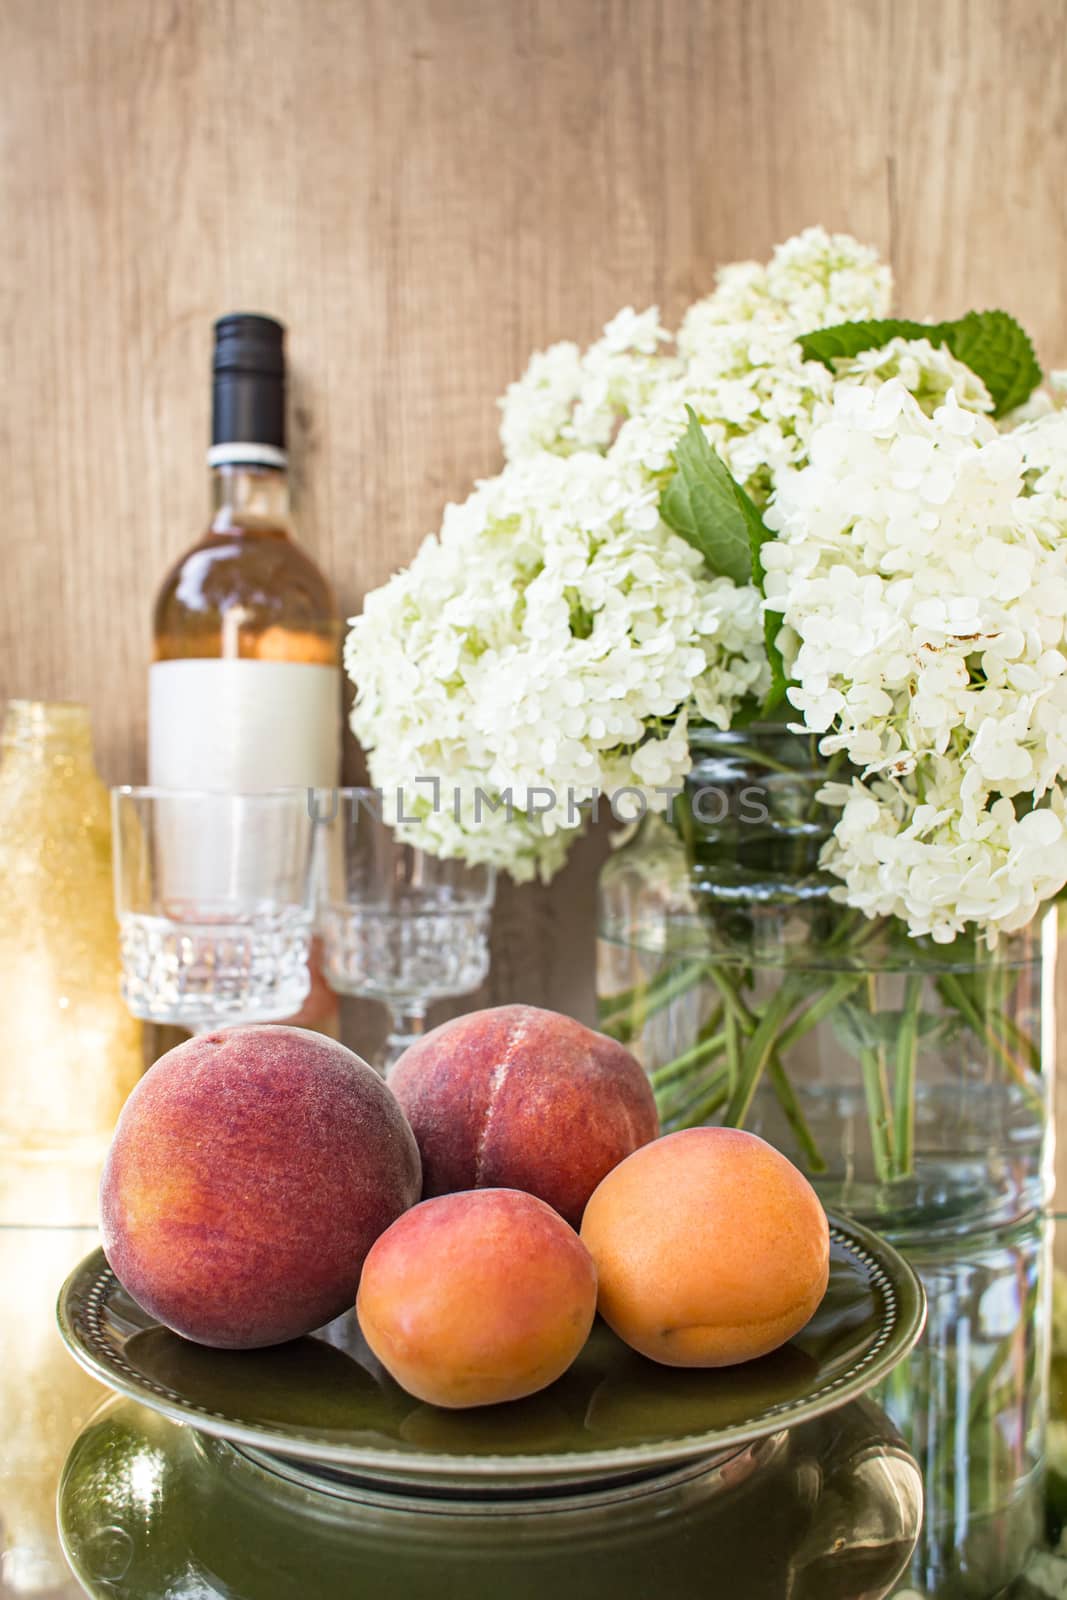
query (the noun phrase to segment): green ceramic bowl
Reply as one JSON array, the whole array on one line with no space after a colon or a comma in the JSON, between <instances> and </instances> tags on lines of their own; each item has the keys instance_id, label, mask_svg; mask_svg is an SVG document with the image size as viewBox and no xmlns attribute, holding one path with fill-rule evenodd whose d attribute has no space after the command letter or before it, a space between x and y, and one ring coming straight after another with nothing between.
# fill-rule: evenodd
<instances>
[{"instance_id":1,"label":"green ceramic bowl","mask_svg":"<svg viewBox=\"0 0 1067 1600\"><path fill-rule=\"evenodd\" d=\"M770 1356L729 1369L705 1370L664 1368L632 1352L599 1321L573 1368L547 1390L520 1402L459 1412L441 1410L412 1399L383 1371L361 1338L353 1313L311 1337L270 1349L240 1352L218 1351L192 1344L155 1323L124 1291L98 1250L81 1263L62 1289L57 1310L61 1334L78 1362L109 1387L169 1417L257 1452L393 1483L516 1487L603 1480L731 1452L740 1445L815 1418L868 1391L909 1353L921 1333L925 1311L921 1285L902 1257L882 1240L851 1221L831 1218L830 1286L816 1316L794 1340Z\"/></svg>"}]
</instances>

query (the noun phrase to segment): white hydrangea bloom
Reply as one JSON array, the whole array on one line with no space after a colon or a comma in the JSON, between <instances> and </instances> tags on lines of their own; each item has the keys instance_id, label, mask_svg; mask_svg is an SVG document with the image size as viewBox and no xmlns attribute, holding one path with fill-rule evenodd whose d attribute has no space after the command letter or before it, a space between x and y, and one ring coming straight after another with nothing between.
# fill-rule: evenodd
<instances>
[{"instance_id":1,"label":"white hydrangea bloom","mask_svg":"<svg viewBox=\"0 0 1067 1600\"><path fill-rule=\"evenodd\" d=\"M542 450L564 455L585 449L602 451L609 446L624 419L640 411L661 384L672 378L680 364L662 349L672 337L661 325L656 306L639 313L626 307L606 325L602 337L582 355L575 344L558 344L533 356L523 377L511 384L502 400L501 440L507 460L517 460Z\"/></svg>"},{"instance_id":2,"label":"white hydrangea bloom","mask_svg":"<svg viewBox=\"0 0 1067 1600\"><path fill-rule=\"evenodd\" d=\"M1059 892L1067 878L1067 831L1062 790L1050 790L1048 804L1017 817L1009 799L998 799L976 817L966 809L958 786L959 766L940 760L927 775L929 799L918 805L902 786L880 781L827 786L823 795L843 812L824 854L824 863L844 880L839 897L871 916L889 914L904 918L914 934L930 933L936 942L949 942L969 923L985 930L990 937L1024 929L1044 901Z\"/></svg>"},{"instance_id":3,"label":"white hydrangea bloom","mask_svg":"<svg viewBox=\"0 0 1067 1600\"><path fill-rule=\"evenodd\" d=\"M719 327L743 324L764 330L775 327L793 336L842 322L886 317L892 293L892 273L875 251L845 234L830 234L822 227L811 227L776 248L767 266L754 262L736 263L719 270L715 292L689 308L678 337L679 351L688 361L714 347Z\"/></svg>"},{"instance_id":4,"label":"white hydrangea bloom","mask_svg":"<svg viewBox=\"0 0 1067 1600\"><path fill-rule=\"evenodd\" d=\"M834 794L844 811L825 861L844 880L843 898L871 913L889 911L906 919L913 932L949 940L969 922L1004 931L1021 927L1067 879L1067 844L1059 779L1067 761L1067 416L1053 414L1004 437L986 416L960 405L952 389L930 417L898 377L873 388L847 382L836 387L832 412L810 435L808 466L782 473L767 518L780 537L764 548L769 606L782 610L794 641L790 698L810 730L825 734L824 752L843 751L864 773L848 792Z\"/></svg>"},{"instance_id":5,"label":"white hydrangea bloom","mask_svg":"<svg viewBox=\"0 0 1067 1600\"><path fill-rule=\"evenodd\" d=\"M778 471L803 459L807 436L820 407L828 405L833 385L833 375L820 363L806 361L791 335L772 331L756 335L744 325L721 330L713 348L690 360L683 375L660 387L645 410L622 425L611 455L622 469L664 482L673 468L672 452L686 425L686 406L694 409L709 439L732 472L759 502L765 501Z\"/></svg>"},{"instance_id":6,"label":"white hydrangea bloom","mask_svg":"<svg viewBox=\"0 0 1067 1600\"><path fill-rule=\"evenodd\" d=\"M945 347L932 345L927 339L909 339L897 337L881 347L869 349L849 358L838 359L833 365L838 382L859 382L870 388L895 377L909 391L926 414L930 415L946 401L949 391L953 391L956 403L967 409L982 413L992 413L993 402L983 381Z\"/></svg>"},{"instance_id":7,"label":"white hydrangea bloom","mask_svg":"<svg viewBox=\"0 0 1067 1600\"><path fill-rule=\"evenodd\" d=\"M502 411L501 440L508 460L547 449L567 453L561 446L582 386L582 360L579 345L562 341L533 355L522 378L512 383L499 403Z\"/></svg>"},{"instance_id":8,"label":"white hydrangea bloom","mask_svg":"<svg viewBox=\"0 0 1067 1600\"><path fill-rule=\"evenodd\" d=\"M348 637L345 664L359 687L352 726L368 752L373 783L389 792L404 790L406 814L423 818L410 836L437 853L494 863L520 879L555 872L583 818L578 807L597 793L680 785L689 764L685 708L695 694L701 713L728 727L741 695L766 678L758 597L753 593L734 606L734 584L706 576L699 554L660 522L655 489L634 489L599 455L583 452L566 458L544 453L516 462L446 512L441 533L426 540L412 565L369 596ZM473 804L479 788L495 800L510 793L514 814ZM444 802L434 806L427 781L438 778ZM550 792L557 804L542 811Z\"/></svg>"},{"instance_id":9,"label":"white hydrangea bloom","mask_svg":"<svg viewBox=\"0 0 1067 1600\"><path fill-rule=\"evenodd\" d=\"M509 461L543 450L565 455L580 449L606 450L632 418L635 425L622 450L625 459L658 459L664 430L656 426L658 418L673 423L687 400L707 422L722 419L724 443L753 432L757 435L739 456L742 477L767 492L776 463L797 458L792 439L832 380L820 363L805 363L794 341L798 334L841 321L885 315L891 291L891 274L874 251L843 234L812 228L777 248L770 264L740 263L720 270L716 292L688 310L674 355L655 306L640 314L624 308L583 356L574 344L558 344L533 356L523 377L511 384L502 401L501 441ZM653 439L641 445L646 419L652 423Z\"/></svg>"},{"instance_id":10,"label":"white hydrangea bloom","mask_svg":"<svg viewBox=\"0 0 1067 1600\"><path fill-rule=\"evenodd\" d=\"M952 388L960 405L985 414L993 404L982 381L947 351L924 340L893 339L887 346L836 362L833 375L821 362L806 361L792 334L775 329L758 331L744 325L719 328L711 346L691 359L683 376L663 385L646 409L623 425L610 456L624 470L665 483L673 467L673 450L685 427L687 405L697 413L708 438L731 471L760 506L765 504L780 473L806 463L808 442L816 423L827 418L835 391L848 384L874 389L895 376L931 415Z\"/></svg>"}]
</instances>

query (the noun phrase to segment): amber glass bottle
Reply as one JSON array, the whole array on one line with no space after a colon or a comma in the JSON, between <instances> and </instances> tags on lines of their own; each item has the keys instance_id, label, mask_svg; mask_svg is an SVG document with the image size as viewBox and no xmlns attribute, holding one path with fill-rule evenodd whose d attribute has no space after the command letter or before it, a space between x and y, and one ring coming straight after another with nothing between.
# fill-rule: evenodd
<instances>
[{"instance_id":1,"label":"amber glass bottle","mask_svg":"<svg viewBox=\"0 0 1067 1600\"><path fill-rule=\"evenodd\" d=\"M330 786L338 782L340 743L339 617L329 583L293 540L289 515L285 429L284 331L269 317L237 314L217 322L214 367L212 471L214 510L207 532L166 577L156 602L150 690L149 779L160 787L247 791L290 786Z\"/></svg>"}]
</instances>

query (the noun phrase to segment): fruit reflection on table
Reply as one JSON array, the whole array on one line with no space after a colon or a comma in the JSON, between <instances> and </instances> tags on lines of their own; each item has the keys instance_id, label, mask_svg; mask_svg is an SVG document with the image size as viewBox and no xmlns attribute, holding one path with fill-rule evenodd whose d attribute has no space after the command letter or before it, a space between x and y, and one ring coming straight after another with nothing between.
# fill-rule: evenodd
<instances>
[{"instance_id":1,"label":"fruit reflection on table","mask_svg":"<svg viewBox=\"0 0 1067 1600\"><path fill-rule=\"evenodd\" d=\"M110 1401L93 1419L73 1448L61 1483L59 1513L66 1549L87 1593L102 1600L155 1600L186 1593L205 1600L379 1600L386 1594L407 1600L595 1600L646 1600L651 1594L698 1600L720 1593L752 1600L881 1600L904 1571L918 1530L922 1503L919 1470L878 1408L859 1400L825 1417L743 1448L720 1465L698 1463L607 1489L577 1489L517 1499L483 1499L474 1491L446 1496L348 1483L323 1484L292 1470L284 1475L219 1441L204 1438L128 1401ZM512 1406L460 1414L414 1407L410 1427L469 1429L491 1416L499 1419L498 1443L505 1447Z\"/></svg>"}]
</instances>

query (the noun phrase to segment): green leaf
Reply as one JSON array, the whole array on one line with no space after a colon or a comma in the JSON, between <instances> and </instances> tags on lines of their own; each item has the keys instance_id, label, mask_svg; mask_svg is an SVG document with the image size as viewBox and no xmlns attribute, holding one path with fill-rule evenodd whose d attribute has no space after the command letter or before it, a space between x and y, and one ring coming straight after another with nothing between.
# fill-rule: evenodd
<instances>
[{"instance_id":1,"label":"green leaf","mask_svg":"<svg viewBox=\"0 0 1067 1600\"><path fill-rule=\"evenodd\" d=\"M834 360L852 357L867 349L880 348L894 338L923 339L945 347L983 380L994 402L994 415L999 418L1023 403L1042 380L1042 372L1029 337L1013 316L999 309L972 313L954 321L928 323L899 319L848 322L800 336L798 340L806 359L819 361L833 371Z\"/></svg>"},{"instance_id":2,"label":"green leaf","mask_svg":"<svg viewBox=\"0 0 1067 1600\"><path fill-rule=\"evenodd\" d=\"M676 471L660 499L660 514L667 525L701 553L711 574L729 577L740 586L752 579L752 544L748 521L738 497L739 487L707 440L693 409L686 407L689 423L675 451Z\"/></svg>"},{"instance_id":3,"label":"green leaf","mask_svg":"<svg viewBox=\"0 0 1067 1600\"><path fill-rule=\"evenodd\" d=\"M781 653L777 643L777 636L783 624L782 614L765 610L763 614L764 641L771 671L771 684L759 715L765 720L781 705L785 698L788 682ZM765 571L762 559L762 546L775 536L765 523L760 512L743 486L730 476L743 513L749 538L752 580L765 596Z\"/></svg>"},{"instance_id":4,"label":"green leaf","mask_svg":"<svg viewBox=\"0 0 1067 1600\"><path fill-rule=\"evenodd\" d=\"M771 682L760 712L760 720L768 721L784 702L789 684L782 655L777 642L777 637L783 623L781 613L765 611L763 616L764 640L771 671Z\"/></svg>"},{"instance_id":5,"label":"green leaf","mask_svg":"<svg viewBox=\"0 0 1067 1600\"><path fill-rule=\"evenodd\" d=\"M777 639L784 620L780 612L764 610L763 617L764 641L771 672L771 682L760 712L761 717L766 721L785 701L788 681ZM752 580L765 596L765 571L762 559L762 546L775 536L766 526L760 513L742 485L735 482L735 488L745 514L749 534L752 566Z\"/></svg>"},{"instance_id":6,"label":"green leaf","mask_svg":"<svg viewBox=\"0 0 1067 1600\"><path fill-rule=\"evenodd\" d=\"M983 313L971 312L957 322L940 325L946 330L945 343L955 356L983 379L994 401L994 415L1000 417L1022 404L1042 381L1042 372L1029 336L1013 317L1002 311L988 311Z\"/></svg>"},{"instance_id":7,"label":"green leaf","mask_svg":"<svg viewBox=\"0 0 1067 1600\"><path fill-rule=\"evenodd\" d=\"M701 553L712 574L726 576L739 584L753 582L764 593L763 545L775 536L767 527L757 506L740 483L735 479L709 443L693 409L687 406L688 426L675 451L676 472L661 498L660 510L663 521ZM776 637L782 625L781 614L764 612L764 639L771 671L771 686L759 714L766 719L784 700L788 682Z\"/></svg>"},{"instance_id":8,"label":"green leaf","mask_svg":"<svg viewBox=\"0 0 1067 1600\"><path fill-rule=\"evenodd\" d=\"M852 357L868 349L881 347L898 337L909 339L928 338L932 343L945 343L940 334L945 325L897 319L876 319L843 323L798 336L797 340L806 359L819 361L832 371L834 360Z\"/></svg>"},{"instance_id":9,"label":"green leaf","mask_svg":"<svg viewBox=\"0 0 1067 1600\"><path fill-rule=\"evenodd\" d=\"M761 553L763 544L775 536L767 527L759 510L748 494L743 485L727 473L737 501L744 518L749 547L752 581L763 591L764 572Z\"/></svg>"}]
</instances>

